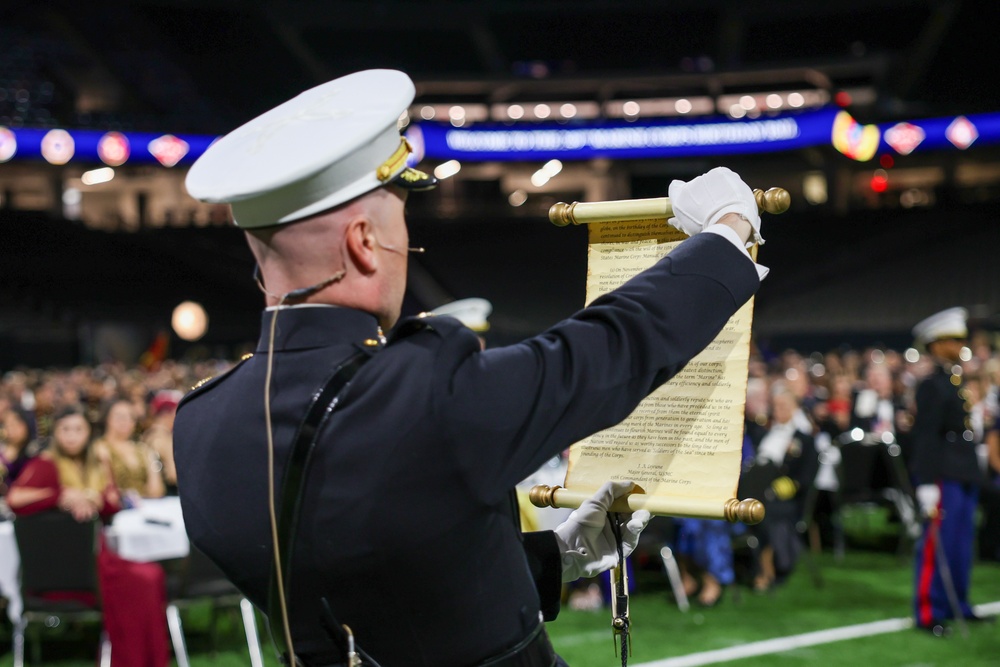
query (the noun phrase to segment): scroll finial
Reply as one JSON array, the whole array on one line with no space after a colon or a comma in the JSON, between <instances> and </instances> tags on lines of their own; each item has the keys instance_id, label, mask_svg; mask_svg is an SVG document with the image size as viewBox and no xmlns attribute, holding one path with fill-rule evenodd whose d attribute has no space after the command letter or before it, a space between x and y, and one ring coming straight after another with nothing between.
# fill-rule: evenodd
<instances>
[{"instance_id":1,"label":"scroll finial","mask_svg":"<svg viewBox=\"0 0 1000 667\"><path fill-rule=\"evenodd\" d=\"M558 202L549 208L549 218L551 223L560 227L566 226L572 223L576 224L573 214L573 209L577 202L569 204L562 202Z\"/></svg>"},{"instance_id":2,"label":"scroll finial","mask_svg":"<svg viewBox=\"0 0 1000 667\"><path fill-rule=\"evenodd\" d=\"M529 492L529 500L535 506L540 508L551 507L556 507L553 496L556 490L561 488L559 485L552 487L546 485L534 485Z\"/></svg>"},{"instance_id":3,"label":"scroll finial","mask_svg":"<svg viewBox=\"0 0 1000 667\"><path fill-rule=\"evenodd\" d=\"M727 501L724 507L724 517L727 521L732 522L738 521L748 525L754 525L760 523L763 519L765 515L765 509L763 503L755 499L746 499L741 501L734 498Z\"/></svg>"},{"instance_id":4,"label":"scroll finial","mask_svg":"<svg viewBox=\"0 0 1000 667\"><path fill-rule=\"evenodd\" d=\"M765 191L756 188L753 193L760 211L772 214L779 214L788 210L790 206L790 195L787 190L777 187L773 187Z\"/></svg>"}]
</instances>

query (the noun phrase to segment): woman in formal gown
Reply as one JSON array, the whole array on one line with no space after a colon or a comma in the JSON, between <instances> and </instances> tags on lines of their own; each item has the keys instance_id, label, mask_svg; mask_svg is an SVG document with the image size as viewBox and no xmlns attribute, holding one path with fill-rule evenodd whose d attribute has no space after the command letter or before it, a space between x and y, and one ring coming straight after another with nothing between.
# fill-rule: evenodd
<instances>
[{"instance_id":1,"label":"woman in formal gown","mask_svg":"<svg viewBox=\"0 0 1000 667\"><path fill-rule=\"evenodd\" d=\"M87 521L97 517L107 520L121 508L121 498L107 466L99 460L92 445L90 427L81 408L74 407L58 412L53 421L52 442L47 450L28 463L9 491L7 501L15 515L23 516L45 511L66 511L79 521ZM112 645L112 667L166 667L170 660L165 621L166 593L164 571L156 563L137 563L123 559L107 547L102 537L97 558L98 574L105 628Z\"/></svg>"},{"instance_id":2,"label":"woman in formal gown","mask_svg":"<svg viewBox=\"0 0 1000 667\"><path fill-rule=\"evenodd\" d=\"M103 436L94 443L99 459L108 461L114 482L127 505L135 504L137 498L158 498L164 495L164 484L161 472L163 467L157 454L151 447L134 438L137 423L131 403L125 400L118 400L109 407L104 420L105 429Z\"/></svg>"}]
</instances>

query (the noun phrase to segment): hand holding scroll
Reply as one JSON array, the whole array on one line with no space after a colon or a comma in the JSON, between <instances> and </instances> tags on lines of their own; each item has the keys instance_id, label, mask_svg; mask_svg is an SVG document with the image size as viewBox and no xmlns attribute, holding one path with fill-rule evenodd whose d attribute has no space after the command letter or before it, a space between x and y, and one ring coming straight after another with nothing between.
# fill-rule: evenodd
<instances>
[{"instance_id":1,"label":"hand holding scroll","mask_svg":"<svg viewBox=\"0 0 1000 667\"><path fill-rule=\"evenodd\" d=\"M633 482L606 482L597 492L570 515L566 521L554 530L562 557L562 581L567 582L583 577L592 577L617 565L618 561L617 547L608 512L615 499L629 493L634 487ZM622 531L623 552L626 557L634 550L640 534L650 519L650 512L639 509L628 517Z\"/></svg>"},{"instance_id":2,"label":"hand holding scroll","mask_svg":"<svg viewBox=\"0 0 1000 667\"><path fill-rule=\"evenodd\" d=\"M669 187L669 196L674 216L668 220L669 224L691 236L695 235L716 222L728 213L735 213L749 222L753 230L753 241L759 244L765 242L760 234L761 221L756 200L751 190L736 173L724 167L718 167L688 182L674 180Z\"/></svg>"}]
</instances>

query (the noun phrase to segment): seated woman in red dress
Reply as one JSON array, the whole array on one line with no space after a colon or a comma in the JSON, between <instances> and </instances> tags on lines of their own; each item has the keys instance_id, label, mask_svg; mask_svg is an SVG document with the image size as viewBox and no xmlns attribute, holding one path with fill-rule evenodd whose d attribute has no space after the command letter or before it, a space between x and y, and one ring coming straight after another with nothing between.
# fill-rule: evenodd
<instances>
[{"instance_id":1,"label":"seated woman in red dress","mask_svg":"<svg viewBox=\"0 0 1000 667\"><path fill-rule=\"evenodd\" d=\"M98 461L92 450L89 425L79 407L60 412L54 420L50 448L30 461L8 491L7 501L14 514L22 516L44 511L59 510L69 512L80 522L96 517L108 518L120 509L120 496L112 481L107 466ZM98 573L105 628L112 645L112 667L167 667L169 656L165 620L165 580L162 568L154 563L138 563L125 560L106 547L102 538L98 558Z\"/></svg>"},{"instance_id":2,"label":"seated woman in red dress","mask_svg":"<svg viewBox=\"0 0 1000 667\"><path fill-rule=\"evenodd\" d=\"M0 440L0 495L6 495L7 490L31 459L39 453L41 444L37 437L37 429L34 414L19 407L13 406L2 413L0 420L3 436Z\"/></svg>"},{"instance_id":3,"label":"seated woman in red dress","mask_svg":"<svg viewBox=\"0 0 1000 667\"><path fill-rule=\"evenodd\" d=\"M134 438L136 423L132 404L128 401L120 399L111 404L106 413L104 435L95 441L93 445L100 459L109 462L114 483L123 497L123 504L127 507L137 506L139 498L158 498L164 495L165 489L161 471L163 467L158 455L150 446Z\"/></svg>"}]
</instances>

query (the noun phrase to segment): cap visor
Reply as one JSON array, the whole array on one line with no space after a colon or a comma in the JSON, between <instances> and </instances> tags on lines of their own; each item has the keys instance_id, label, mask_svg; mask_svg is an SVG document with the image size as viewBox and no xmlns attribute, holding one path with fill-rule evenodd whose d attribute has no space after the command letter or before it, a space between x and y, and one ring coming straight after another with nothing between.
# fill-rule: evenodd
<instances>
[{"instance_id":1,"label":"cap visor","mask_svg":"<svg viewBox=\"0 0 1000 667\"><path fill-rule=\"evenodd\" d=\"M409 167L407 167L396 176L392 181L393 184L408 190L415 191L429 190L435 188L438 182L437 178L422 171Z\"/></svg>"}]
</instances>

